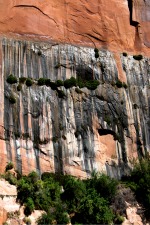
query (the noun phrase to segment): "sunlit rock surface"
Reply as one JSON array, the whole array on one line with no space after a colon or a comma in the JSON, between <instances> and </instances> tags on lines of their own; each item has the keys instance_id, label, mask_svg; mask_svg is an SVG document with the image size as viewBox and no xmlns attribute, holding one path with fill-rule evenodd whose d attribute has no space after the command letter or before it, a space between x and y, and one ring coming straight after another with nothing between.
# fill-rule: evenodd
<instances>
[{"instance_id":1,"label":"sunlit rock surface","mask_svg":"<svg viewBox=\"0 0 150 225\"><path fill-rule=\"evenodd\" d=\"M3 172L7 162L13 161L17 170L22 171L25 175L30 171L35 170L40 173L47 171L68 173L83 178L89 176L93 170L102 171L106 172L111 176L118 178L122 175L128 173L129 168L138 156L142 156L145 152L150 150L149 118L150 90L149 78L150 68L150 59L144 56L142 60L135 60L132 55L126 57L121 54L115 54L103 48L99 49L99 58L95 60L93 48L78 47L71 45L64 44L54 45L40 42L18 41L11 39L2 39L0 53L1 67L0 98L1 102L0 115L0 161L1 165L0 170ZM91 91L86 88L82 88L82 93L77 93L75 87L68 89L61 87L59 89L63 90L66 96L65 98L59 98L57 92L46 86L37 86L37 79L41 77L49 78L53 81L60 79L65 80L72 76L99 80L100 84L96 90ZM27 87L26 84L22 84L22 91L17 91L17 84L8 84L6 80L10 74L14 74L17 78L22 77L28 77L33 78L34 83L31 87ZM119 88L115 85L118 79L127 84L127 88ZM10 104L9 99L13 94L16 99L16 104Z\"/></svg>"}]
</instances>

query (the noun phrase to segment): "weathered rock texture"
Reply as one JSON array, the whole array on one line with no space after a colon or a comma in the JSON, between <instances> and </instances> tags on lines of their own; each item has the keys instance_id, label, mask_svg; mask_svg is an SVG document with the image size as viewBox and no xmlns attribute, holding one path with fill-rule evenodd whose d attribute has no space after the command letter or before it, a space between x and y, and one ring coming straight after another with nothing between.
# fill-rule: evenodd
<instances>
[{"instance_id":1,"label":"weathered rock texture","mask_svg":"<svg viewBox=\"0 0 150 225\"><path fill-rule=\"evenodd\" d=\"M10 185L6 180L0 179L0 225L7 221L7 224L10 225L23 225L27 224L23 222L25 217L24 210L24 206L22 206L16 201L17 197L17 187L14 185ZM44 211L38 210L34 210L34 212L30 215L31 223L32 225L36 225L37 224L36 221L38 217L40 217L43 212Z\"/></svg>"},{"instance_id":2,"label":"weathered rock texture","mask_svg":"<svg viewBox=\"0 0 150 225\"><path fill-rule=\"evenodd\" d=\"M150 64L150 59L145 57L141 60L136 60L131 56L115 55L108 50L100 49L99 52L100 57L95 60L94 53L94 49L61 44L57 45L53 45L44 43L35 43L27 41L19 41L4 39L1 42L1 58L2 70L0 86L0 96L1 100L0 117L0 153L1 173L4 169L7 161L13 161L17 169L25 173L36 169L40 173L47 171L59 171L81 177L87 177L95 169L99 171L103 170L112 176L119 177L127 172L134 159L150 150L149 117L149 111L150 103L149 98L150 86L149 82ZM77 93L75 87L70 89L58 88L65 92L66 98L59 98L56 91L46 86L37 86L37 79L41 77L49 78L53 81L60 79L64 80L72 76L99 80L100 84L96 90L91 91L86 88L82 88L82 93ZM29 87L22 83L22 91L17 91L17 84L9 85L6 81L9 74L13 74L17 77L32 77L35 83ZM118 88L115 84L118 79L127 83L127 88ZM17 100L15 104L10 104L9 99L13 94Z\"/></svg>"},{"instance_id":3,"label":"weathered rock texture","mask_svg":"<svg viewBox=\"0 0 150 225\"><path fill-rule=\"evenodd\" d=\"M75 1L69 0L26 0L6 0L4 1L0 0L0 32L3 34L12 36L17 35L23 35L24 38L38 39L42 39L66 43L69 43L90 46L105 46L116 51L120 50L133 51L143 51L147 52L147 47L150 47L150 5L149 0L96 0L92 1L80 0Z\"/></svg>"}]
</instances>

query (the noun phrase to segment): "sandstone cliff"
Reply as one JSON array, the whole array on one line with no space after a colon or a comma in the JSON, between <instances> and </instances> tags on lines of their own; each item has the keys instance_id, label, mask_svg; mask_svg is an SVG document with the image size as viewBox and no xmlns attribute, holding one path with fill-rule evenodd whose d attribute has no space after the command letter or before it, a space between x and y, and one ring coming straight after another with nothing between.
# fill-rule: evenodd
<instances>
[{"instance_id":1,"label":"sandstone cliff","mask_svg":"<svg viewBox=\"0 0 150 225\"><path fill-rule=\"evenodd\" d=\"M135 158L140 157L150 150L149 116L150 102L149 98L150 86L149 82L150 66L149 52L150 42L150 4L148 0L97 0L93 1L79 0L74 2L69 0L41 0L0 0L0 100L1 104L0 115L0 172L3 172L7 162L13 161L17 170L27 173L36 169L40 174L45 171L59 171L72 174L81 177L87 177L93 169L105 171L110 175L118 178L123 174L127 174ZM57 91L45 86L37 86L37 80L41 77L48 78L54 81L59 79L65 80L71 77L93 80L99 80L100 84L96 90L90 90L83 88L79 91L74 87L70 89L59 87ZM33 79L33 86L27 87L23 82L18 89L18 84L8 84L6 80L11 73L18 78L29 77ZM99 58L94 57L94 47L99 48ZM144 57L137 61L133 56L141 53ZM64 92L65 97L60 98L58 91ZM15 104L9 103L13 96L16 100ZM121 81L124 87L118 87L117 81Z\"/></svg>"},{"instance_id":2,"label":"sandstone cliff","mask_svg":"<svg viewBox=\"0 0 150 225\"><path fill-rule=\"evenodd\" d=\"M21 41L1 39L1 75L0 90L1 94L0 123L1 127L0 132L0 153L1 173L4 169L7 161L13 161L17 170L27 173L32 170L36 169L40 174L45 171L60 171L64 173L69 173L81 177L87 177L93 169L100 171L106 171L109 175L114 176L119 178L122 174L126 174L134 159L143 155L145 152L150 150L149 126L150 122L149 117L149 87L150 59L146 57L140 60L134 59L132 55L115 54L103 48L99 49L99 58L96 59L94 55L94 49L85 47L78 47L65 44L59 44L55 45L42 42ZM71 77L90 79L97 79L100 83L96 90L89 90L83 87L79 93L75 87L67 89L63 86L58 88L65 93L65 98L59 98L57 91L45 86L37 86L37 79L41 77L49 78L53 81L60 79L64 80ZM14 74L17 78L22 77L28 77L32 78L34 83L31 87L27 87L26 84L21 84L22 90L18 92L17 88L18 84L9 84L6 80L10 74ZM128 84L119 88L117 84L118 80ZM12 95L16 98L16 103L12 104L9 99Z\"/></svg>"}]
</instances>

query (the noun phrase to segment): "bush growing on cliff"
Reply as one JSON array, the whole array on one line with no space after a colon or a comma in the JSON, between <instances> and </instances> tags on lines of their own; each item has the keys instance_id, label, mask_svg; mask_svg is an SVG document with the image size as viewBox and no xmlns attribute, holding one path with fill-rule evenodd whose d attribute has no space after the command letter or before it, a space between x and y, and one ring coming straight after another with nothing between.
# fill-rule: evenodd
<instances>
[{"instance_id":1,"label":"bush growing on cliff","mask_svg":"<svg viewBox=\"0 0 150 225\"><path fill-rule=\"evenodd\" d=\"M45 85L48 86L50 86L51 80L50 79L46 79L45 81Z\"/></svg>"},{"instance_id":2,"label":"bush growing on cliff","mask_svg":"<svg viewBox=\"0 0 150 225\"><path fill-rule=\"evenodd\" d=\"M10 85L11 84L17 83L17 79L14 75L10 74L7 79L7 81Z\"/></svg>"},{"instance_id":3,"label":"bush growing on cliff","mask_svg":"<svg viewBox=\"0 0 150 225\"><path fill-rule=\"evenodd\" d=\"M23 205L25 205L24 212L26 216L28 216L33 212L35 208L34 204L34 200L30 197L29 196L26 200L25 204Z\"/></svg>"},{"instance_id":4,"label":"bush growing on cliff","mask_svg":"<svg viewBox=\"0 0 150 225\"><path fill-rule=\"evenodd\" d=\"M61 80L57 80L56 83L57 87L64 86L64 82Z\"/></svg>"},{"instance_id":5,"label":"bush growing on cliff","mask_svg":"<svg viewBox=\"0 0 150 225\"><path fill-rule=\"evenodd\" d=\"M26 81L26 86L28 87L32 86L33 82L31 78L27 78Z\"/></svg>"},{"instance_id":6,"label":"bush growing on cliff","mask_svg":"<svg viewBox=\"0 0 150 225\"><path fill-rule=\"evenodd\" d=\"M117 180L114 179L104 174L100 174L95 172L93 172L92 177L89 179L85 180L86 186L89 188L94 188L97 192L99 194L104 198L110 202L111 202L117 191L117 184L118 184Z\"/></svg>"},{"instance_id":7,"label":"bush growing on cliff","mask_svg":"<svg viewBox=\"0 0 150 225\"><path fill-rule=\"evenodd\" d=\"M78 223L83 224L111 224L115 216L114 215L112 211L109 207L109 205L107 201L96 192L96 190L92 189L88 189L85 194L84 196L85 197L81 199L80 204L80 211L76 213L74 217L72 218L71 222L74 224Z\"/></svg>"},{"instance_id":8,"label":"bush growing on cliff","mask_svg":"<svg viewBox=\"0 0 150 225\"><path fill-rule=\"evenodd\" d=\"M16 99L13 94L9 97L9 101L11 104L15 104L16 103Z\"/></svg>"},{"instance_id":9,"label":"bush growing on cliff","mask_svg":"<svg viewBox=\"0 0 150 225\"><path fill-rule=\"evenodd\" d=\"M122 53L124 57L127 57L129 55L125 52Z\"/></svg>"},{"instance_id":10,"label":"bush growing on cliff","mask_svg":"<svg viewBox=\"0 0 150 225\"><path fill-rule=\"evenodd\" d=\"M138 60L138 61L143 59L143 56L141 55L135 55L132 57L136 60Z\"/></svg>"},{"instance_id":11,"label":"bush growing on cliff","mask_svg":"<svg viewBox=\"0 0 150 225\"><path fill-rule=\"evenodd\" d=\"M99 51L96 47L94 50L95 54L95 57L96 59L99 58Z\"/></svg>"},{"instance_id":12,"label":"bush growing on cliff","mask_svg":"<svg viewBox=\"0 0 150 225\"><path fill-rule=\"evenodd\" d=\"M5 171L7 172L9 170L13 169L14 167L13 163L11 162L9 162L6 166Z\"/></svg>"},{"instance_id":13,"label":"bush growing on cliff","mask_svg":"<svg viewBox=\"0 0 150 225\"><path fill-rule=\"evenodd\" d=\"M77 83L75 78L73 77L69 78L71 79L66 79L64 82L65 89L66 87L67 89L72 87L77 85L75 84Z\"/></svg>"},{"instance_id":14,"label":"bush growing on cliff","mask_svg":"<svg viewBox=\"0 0 150 225\"><path fill-rule=\"evenodd\" d=\"M20 77L19 79L19 83L23 83L21 84L25 83L25 82L27 78L25 77Z\"/></svg>"},{"instance_id":15,"label":"bush growing on cliff","mask_svg":"<svg viewBox=\"0 0 150 225\"><path fill-rule=\"evenodd\" d=\"M61 90L57 90L58 96L59 98L63 98L67 96L65 94L64 91Z\"/></svg>"},{"instance_id":16,"label":"bush growing on cliff","mask_svg":"<svg viewBox=\"0 0 150 225\"><path fill-rule=\"evenodd\" d=\"M17 91L21 91L22 89L22 85L20 83L17 87Z\"/></svg>"},{"instance_id":17,"label":"bush growing on cliff","mask_svg":"<svg viewBox=\"0 0 150 225\"><path fill-rule=\"evenodd\" d=\"M54 82L50 82L49 85L50 86L52 90L57 90L57 84Z\"/></svg>"},{"instance_id":18,"label":"bush growing on cliff","mask_svg":"<svg viewBox=\"0 0 150 225\"><path fill-rule=\"evenodd\" d=\"M10 172L8 171L6 172L4 178L5 176L5 180L7 180L10 184L15 185L17 184L17 180L16 177Z\"/></svg>"},{"instance_id":19,"label":"bush growing on cliff","mask_svg":"<svg viewBox=\"0 0 150 225\"><path fill-rule=\"evenodd\" d=\"M91 81L87 81L85 85L88 89L93 90L95 90L99 84L99 81L97 80L89 80Z\"/></svg>"},{"instance_id":20,"label":"bush growing on cliff","mask_svg":"<svg viewBox=\"0 0 150 225\"><path fill-rule=\"evenodd\" d=\"M124 88L126 89L128 87L126 83L124 82L119 81L121 80L117 80L115 85L119 88L125 87Z\"/></svg>"},{"instance_id":21,"label":"bush growing on cliff","mask_svg":"<svg viewBox=\"0 0 150 225\"><path fill-rule=\"evenodd\" d=\"M38 84L40 86L41 86L45 85L46 79L44 78L39 78L38 81L37 85Z\"/></svg>"}]
</instances>

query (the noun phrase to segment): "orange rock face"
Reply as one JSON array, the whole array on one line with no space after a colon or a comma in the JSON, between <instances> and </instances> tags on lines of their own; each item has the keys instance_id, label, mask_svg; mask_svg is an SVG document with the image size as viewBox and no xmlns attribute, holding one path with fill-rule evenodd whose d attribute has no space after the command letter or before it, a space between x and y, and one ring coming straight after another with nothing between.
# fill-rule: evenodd
<instances>
[{"instance_id":1,"label":"orange rock face","mask_svg":"<svg viewBox=\"0 0 150 225\"><path fill-rule=\"evenodd\" d=\"M1 34L9 35L13 36L17 35L22 36L25 38L42 39L50 41L65 42L75 44L91 46L105 46L114 51L118 50L121 51L148 51L148 47L150 46L150 4L148 1L140 0L110 0L98 0L92 1L80 0L76 1L66 0L42 0L16 0L14 1L10 0L0 1L0 24L1 22L0 30Z\"/></svg>"}]
</instances>

